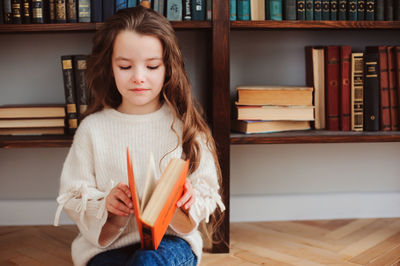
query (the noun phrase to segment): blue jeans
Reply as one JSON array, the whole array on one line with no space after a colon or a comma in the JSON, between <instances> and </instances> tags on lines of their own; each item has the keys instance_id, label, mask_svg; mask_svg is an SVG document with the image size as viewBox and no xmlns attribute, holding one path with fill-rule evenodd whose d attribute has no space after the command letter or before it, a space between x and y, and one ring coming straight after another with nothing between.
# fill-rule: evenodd
<instances>
[{"instance_id":1,"label":"blue jeans","mask_svg":"<svg viewBox=\"0 0 400 266\"><path fill-rule=\"evenodd\" d=\"M157 250L142 250L140 247L140 243L133 244L125 247L106 251L97 255L91 259L87 265L90 266L119 266L124 265L128 266L135 265L144 265L148 266L157 265L196 265L197 261L197 258L192 251L189 244L184 240L178 237L165 235Z\"/></svg>"}]
</instances>

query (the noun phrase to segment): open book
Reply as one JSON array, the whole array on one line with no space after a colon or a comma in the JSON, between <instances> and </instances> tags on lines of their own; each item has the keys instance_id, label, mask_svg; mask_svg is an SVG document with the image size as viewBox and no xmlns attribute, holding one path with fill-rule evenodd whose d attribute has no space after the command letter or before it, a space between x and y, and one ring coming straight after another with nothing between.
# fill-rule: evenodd
<instances>
[{"instance_id":1,"label":"open book","mask_svg":"<svg viewBox=\"0 0 400 266\"><path fill-rule=\"evenodd\" d=\"M177 201L181 198L188 170L189 160L185 161L179 158L172 158L162 174L158 182L156 183L154 167L154 158L150 156L142 200L140 201L135 184L132 162L130 155L129 148L127 148L127 161L129 185L132 197L137 224L141 240L142 249L157 249L176 210Z\"/></svg>"}]
</instances>

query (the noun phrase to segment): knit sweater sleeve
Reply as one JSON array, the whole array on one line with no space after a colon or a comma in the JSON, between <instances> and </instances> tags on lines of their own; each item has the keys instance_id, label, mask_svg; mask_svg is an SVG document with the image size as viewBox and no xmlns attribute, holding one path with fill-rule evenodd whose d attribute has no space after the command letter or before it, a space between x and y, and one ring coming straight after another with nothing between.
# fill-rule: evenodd
<instances>
[{"instance_id":1,"label":"knit sweater sleeve","mask_svg":"<svg viewBox=\"0 0 400 266\"><path fill-rule=\"evenodd\" d=\"M119 217L109 216L105 206L105 199L108 194L114 185L111 180L107 189L101 190L97 188L94 166L93 151L89 130L85 123L82 123L75 134L73 143L71 147L64 163L60 181L60 186L59 195L57 199L59 206L57 210L54 225L58 225L59 216L63 208L68 215L77 225L81 233L89 242L98 247L104 247L108 246L114 242L122 232L127 223L128 219L124 217Z\"/></svg>"},{"instance_id":2,"label":"knit sweater sleeve","mask_svg":"<svg viewBox=\"0 0 400 266\"><path fill-rule=\"evenodd\" d=\"M171 228L177 232L185 235L189 234L195 230L200 222L204 219L208 224L210 215L214 212L217 206L223 211L226 210L219 193L219 188L218 177L215 162L212 154L204 140L200 140L201 148L201 156L200 163L197 169L188 177L192 184L195 200L189 211L189 216L192 226L192 230L183 232L178 231L178 227L171 223Z\"/></svg>"}]
</instances>

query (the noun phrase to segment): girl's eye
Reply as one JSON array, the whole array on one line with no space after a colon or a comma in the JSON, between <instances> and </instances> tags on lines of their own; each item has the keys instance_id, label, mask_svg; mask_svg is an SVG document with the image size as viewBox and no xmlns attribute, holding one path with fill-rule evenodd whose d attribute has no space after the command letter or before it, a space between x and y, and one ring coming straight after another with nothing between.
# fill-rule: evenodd
<instances>
[{"instance_id":1,"label":"girl's eye","mask_svg":"<svg viewBox=\"0 0 400 266\"><path fill-rule=\"evenodd\" d=\"M158 68L160 66L156 65L158 66L149 66L147 67L151 70L154 70Z\"/></svg>"},{"instance_id":2,"label":"girl's eye","mask_svg":"<svg viewBox=\"0 0 400 266\"><path fill-rule=\"evenodd\" d=\"M125 66L127 67L120 66L121 71L122 70L126 70L130 69L130 66Z\"/></svg>"}]
</instances>

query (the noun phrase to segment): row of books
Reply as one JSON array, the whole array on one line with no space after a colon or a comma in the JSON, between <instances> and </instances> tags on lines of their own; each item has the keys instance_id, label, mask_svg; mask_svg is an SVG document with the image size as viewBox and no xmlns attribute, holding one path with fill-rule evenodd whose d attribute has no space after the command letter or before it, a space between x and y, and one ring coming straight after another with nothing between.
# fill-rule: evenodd
<instances>
[{"instance_id":1,"label":"row of books","mask_svg":"<svg viewBox=\"0 0 400 266\"><path fill-rule=\"evenodd\" d=\"M320 47L306 47L307 85L314 86L315 124L315 129L339 130L346 131L395 131L399 129L398 105L400 93L400 46L371 46L360 52L352 51L351 46L322 46Z\"/></svg>"},{"instance_id":2,"label":"row of books","mask_svg":"<svg viewBox=\"0 0 400 266\"><path fill-rule=\"evenodd\" d=\"M313 91L313 87L279 86L239 86L236 88L238 97L235 104L236 118L232 123L232 128L237 131L245 133L262 133L293 130L305 130L310 129L310 121L314 121Z\"/></svg>"},{"instance_id":3,"label":"row of books","mask_svg":"<svg viewBox=\"0 0 400 266\"><path fill-rule=\"evenodd\" d=\"M359 21L366 20L371 21L375 20L380 21L389 21L400 20L400 2L396 0L230 0L230 20L234 21L238 20L242 21L249 20L257 21L262 20L306 20L310 21L317 20L340 20Z\"/></svg>"},{"instance_id":4,"label":"row of books","mask_svg":"<svg viewBox=\"0 0 400 266\"><path fill-rule=\"evenodd\" d=\"M156 10L165 16L171 21L190 20L202 20L211 19L211 0L65 0L61 1L55 0L0 0L0 24L25 24L56 23L93 22L102 22L106 20L119 10L140 5Z\"/></svg>"}]
</instances>

